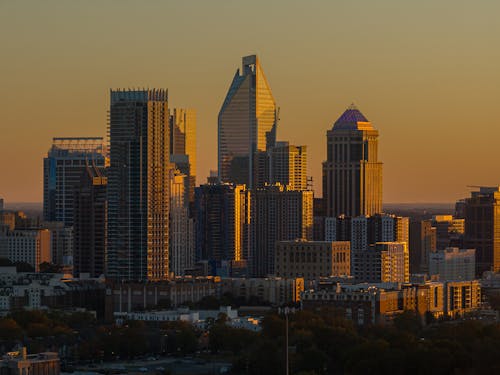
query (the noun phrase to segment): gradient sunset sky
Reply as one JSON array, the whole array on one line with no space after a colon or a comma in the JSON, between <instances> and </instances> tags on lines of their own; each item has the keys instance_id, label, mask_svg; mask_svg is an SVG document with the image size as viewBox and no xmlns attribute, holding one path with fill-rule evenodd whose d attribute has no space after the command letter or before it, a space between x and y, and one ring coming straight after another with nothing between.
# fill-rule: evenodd
<instances>
[{"instance_id":1,"label":"gradient sunset sky","mask_svg":"<svg viewBox=\"0 0 500 375\"><path fill-rule=\"evenodd\" d=\"M281 111L277 139L308 145L309 169L317 195L321 195L321 163L326 157L326 132L350 103L354 102L380 132L379 158L384 162L384 202L450 202L469 195L467 185L495 185L500 183L500 0L463 1L458 0L272 1L255 0L250 2L221 0L187 1L0 1L0 196L9 202L33 202L42 200L42 166L53 137L105 135L110 88L169 88L170 107L192 107L198 111L198 183L204 182L209 171L217 166L217 115L232 78L244 55L257 53Z\"/></svg>"}]
</instances>

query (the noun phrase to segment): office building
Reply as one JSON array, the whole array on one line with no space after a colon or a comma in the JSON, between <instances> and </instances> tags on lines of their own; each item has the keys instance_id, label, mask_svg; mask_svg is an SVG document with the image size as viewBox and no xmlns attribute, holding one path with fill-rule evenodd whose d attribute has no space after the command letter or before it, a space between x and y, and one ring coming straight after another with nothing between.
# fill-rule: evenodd
<instances>
[{"instance_id":1,"label":"office building","mask_svg":"<svg viewBox=\"0 0 500 375\"><path fill-rule=\"evenodd\" d=\"M252 191L251 198L251 244L250 261L252 277L265 277L274 273L275 249L276 241L291 241L297 239L312 240L313 230L312 225L313 191L305 191L289 190L286 186L279 185L269 185Z\"/></svg>"},{"instance_id":2,"label":"office building","mask_svg":"<svg viewBox=\"0 0 500 375\"><path fill-rule=\"evenodd\" d=\"M359 251L357 261L355 264L356 269L353 275L358 282L368 282L372 283L387 282L409 282L409 256L407 244L403 242L378 242L370 246L368 250Z\"/></svg>"},{"instance_id":3,"label":"office building","mask_svg":"<svg viewBox=\"0 0 500 375\"><path fill-rule=\"evenodd\" d=\"M52 263L59 265L73 265L74 246L73 227L66 227L63 222L55 222L44 222L40 225L42 229L49 229L51 236L51 255Z\"/></svg>"},{"instance_id":4,"label":"office building","mask_svg":"<svg viewBox=\"0 0 500 375\"><path fill-rule=\"evenodd\" d=\"M196 162L197 158L196 149L196 111L193 109L186 109L174 108L170 116L170 144L171 162L176 164L176 168L188 176L188 190L187 192L190 202L194 202L194 189L196 185ZM179 156L185 156L184 160L180 159Z\"/></svg>"},{"instance_id":5,"label":"office building","mask_svg":"<svg viewBox=\"0 0 500 375\"><path fill-rule=\"evenodd\" d=\"M256 153L267 151L276 144L276 132L278 121L278 110L269 85L263 71L257 55L250 55L242 58L242 70L237 70L223 103L218 116L218 165L219 181L246 185L249 189L254 187L253 180L254 174L258 168L254 167L254 157Z\"/></svg>"},{"instance_id":6,"label":"office building","mask_svg":"<svg viewBox=\"0 0 500 375\"><path fill-rule=\"evenodd\" d=\"M224 184L206 184L195 188L195 204L196 260L206 260L210 263L211 274L217 274L217 268L222 267L222 262L234 262L247 261L249 253L250 193L244 185Z\"/></svg>"},{"instance_id":7,"label":"office building","mask_svg":"<svg viewBox=\"0 0 500 375\"><path fill-rule=\"evenodd\" d=\"M291 145L287 142L277 142L276 146L272 147L268 152L269 156L269 178L267 182L274 184L278 183L282 185L288 186L293 190L308 190L307 179L307 146L297 146Z\"/></svg>"},{"instance_id":8,"label":"office building","mask_svg":"<svg viewBox=\"0 0 500 375\"><path fill-rule=\"evenodd\" d=\"M429 276L438 275L440 281L475 280L475 249L447 248L443 250L438 250L430 254L429 259Z\"/></svg>"},{"instance_id":9,"label":"office building","mask_svg":"<svg viewBox=\"0 0 500 375\"><path fill-rule=\"evenodd\" d=\"M193 267L195 258L194 253L194 245L193 220L189 216L189 201L185 191L186 187L186 181L190 177L177 170L172 170L170 193L170 237L169 241L170 249L170 270L174 275L179 276L184 275L185 270Z\"/></svg>"},{"instance_id":10,"label":"office building","mask_svg":"<svg viewBox=\"0 0 500 375\"><path fill-rule=\"evenodd\" d=\"M105 149L105 144L102 137L87 137L85 138L53 138L53 142L52 146L44 160L44 186L43 209L43 217L45 221L57 221L64 222L65 226L72 226L73 220L74 191L79 185L81 176L87 166L92 165L100 168L104 167L106 162Z\"/></svg>"},{"instance_id":11,"label":"office building","mask_svg":"<svg viewBox=\"0 0 500 375\"><path fill-rule=\"evenodd\" d=\"M436 251L436 228L432 226L432 220L422 220L420 221L415 221L410 223L410 243L409 247L410 251L410 270L411 274L419 274L428 272L429 259L430 255Z\"/></svg>"},{"instance_id":12,"label":"office building","mask_svg":"<svg viewBox=\"0 0 500 375\"><path fill-rule=\"evenodd\" d=\"M344 215L354 217L365 215L369 216L382 211L382 163L378 161L378 132L366 118L355 106L351 105L334 124L331 130L327 131L327 159L323 164L323 196L326 201L327 216L335 216Z\"/></svg>"},{"instance_id":13,"label":"office building","mask_svg":"<svg viewBox=\"0 0 500 375\"><path fill-rule=\"evenodd\" d=\"M436 228L436 249L444 249L448 247L461 246L463 241L463 236L465 228L465 219L457 219L450 215L434 215L432 218L432 226Z\"/></svg>"},{"instance_id":14,"label":"office building","mask_svg":"<svg viewBox=\"0 0 500 375\"><path fill-rule=\"evenodd\" d=\"M110 166L108 172L108 224L107 273L110 278L121 280L161 280L169 277L169 244L170 170L168 93L163 89L149 89L147 90L112 90L110 100L109 127L110 149Z\"/></svg>"},{"instance_id":15,"label":"office building","mask_svg":"<svg viewBox=\"0 0 500 375\"><path fill-rule=\"evenodd\" d=\"M275 265L275 275L278 277L302 277L307 282L311 282L316 281L323 277L350 276L350 242L346 241L331 242L321 241L315 241L295 240L293 241L281 241L276 244Z\"/></svg>"},{"instance_id":16,"label":"office building","mask_svg":"<svg viewBox=\"0 0 500 375\"><path fill-rule=\"evenodd\" d=\"M79 188L75 190L74 210L73 233L73 256L74 276L79 278L81 274L86 274L93 278L105 274L106 248L107 202L107 179L104 169L93 166L88 166L81 177Z\"/></svg>"},{"instance_id":17,"label":"office building","mask_svg":"<svg viewBox=\"0 0 500 375\"><path fill-rule=\"evenodd\" d=\"M476 249L476 276L480 277L484 271L500 272L500 187L480 187L478 191L473 191L470 198L465 199L465 222L464 247Z\"/></svg>"},{"instance_id":18,"label":"office building","mask_svg":"<svg viewBox=\"0 0 500 375\"><path fill-rule=\"evenodd\" d=\"M34 229L32 230L16 230L10 231L8 230L0 232L0 256L9 259L12 263L20 262L29 263L38 273L40 264L45 262L50 263L51 261L50 231L46 229Z\"/></svg>"}]
</instances>

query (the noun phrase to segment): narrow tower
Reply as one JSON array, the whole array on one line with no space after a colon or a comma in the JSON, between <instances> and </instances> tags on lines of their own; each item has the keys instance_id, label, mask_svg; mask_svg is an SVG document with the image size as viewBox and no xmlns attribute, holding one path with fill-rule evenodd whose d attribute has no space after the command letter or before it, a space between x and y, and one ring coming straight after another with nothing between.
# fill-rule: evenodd
<instances>
[{"instance_id":1,"label":"narrow tower","mask_svg":"<svg viewBox=\"0 0 500 375\"><path fill-rule=\"evenodd\" d=\"M327 159L323 164L323 195L326 202L327 216L335 216L344 215L353 217L363 215L369 216L382 211L382 163L378 161L377 155L378 151L378 132L360 111L352 104L333 125L332 129L327 132Z\"/></svg>"}]
</instances>

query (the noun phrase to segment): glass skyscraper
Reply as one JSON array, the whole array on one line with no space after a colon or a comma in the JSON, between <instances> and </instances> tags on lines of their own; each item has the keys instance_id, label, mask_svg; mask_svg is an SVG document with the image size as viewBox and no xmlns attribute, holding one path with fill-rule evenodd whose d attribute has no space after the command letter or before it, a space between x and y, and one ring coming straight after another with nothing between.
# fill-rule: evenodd
<instances>
[{"instance_id":1,"label":"glass skyscraper","mask_svg":"<svg viewBox=\"0 0 500 375\"><path fill-rule=\"evenodd\" d=\"M123 90L111 91L109 127L110 147L110 166L108 174L108 246L107 250L108 264L107 273L109 277L118 280L159 280L169 278L169 202L170 198L169 125L168 98L167 90L159 89L149 90Z\"/></svg>"},{"instance_id":2,"label":"glass skyscraper","mask_svg":"<svg viewBox=\"0 0 500 375\"><path fill-rule=\"evenodd\" d=\"M251 188L253 187L254 169L254 156L260 151L265 151L276 144L276 132L278 120L278 110L269 85L256 55L251 55L242 58L242 72L238 69L234 77L218 116L218 167L219 179L223 182L229 182L246 185Z\"/></svg>"}]
</instances>

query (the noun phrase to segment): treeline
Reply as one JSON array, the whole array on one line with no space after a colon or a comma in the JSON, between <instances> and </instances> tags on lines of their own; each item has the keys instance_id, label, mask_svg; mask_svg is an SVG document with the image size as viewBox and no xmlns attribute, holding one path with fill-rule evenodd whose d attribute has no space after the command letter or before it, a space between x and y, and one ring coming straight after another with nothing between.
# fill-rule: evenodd
<instances>
[{"instance_id":1,"label":"treeline","mask_svg":"<svg viewBox=\"0 0 500 375\"><path fill-rule=\"evenodd\" d=\"M381 373L400 374L469 374L500 373L500 324L487 324L477 320L438 323L422 326L420 320L413 313L407 312L396 317L391 325L381 326L355 327L352 322L343 318L342 312L330 309L315 312L299 311L289 316L290 374L377 374ZM285 318L276 314L269 314L262 320L262 331L258 332L228 327L225 323L226 318L222 313L217 320L208 321L208 331L199 330L189 323L179 321L148 324L141 322L127 322L121 326L98 323L90 314L82 313L68 314L57 312L18 311L0 320L0 344L3 351L10 350L15 343L24 343L32 353L45 350L61 351L63 359L70 361L96 361L118 359L130 359L149 354L190 355L202 351L201 355L225 358L233 363L232 374L285 374Z\"/></svg>"}]
</instances>

